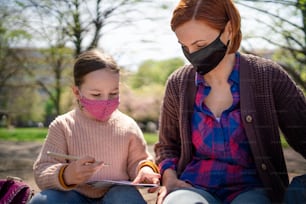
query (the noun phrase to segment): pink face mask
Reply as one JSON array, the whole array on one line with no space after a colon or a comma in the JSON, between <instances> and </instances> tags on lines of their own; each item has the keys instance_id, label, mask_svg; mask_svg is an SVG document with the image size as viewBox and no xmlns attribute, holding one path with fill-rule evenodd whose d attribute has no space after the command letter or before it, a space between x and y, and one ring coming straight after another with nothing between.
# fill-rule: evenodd
<instances>
[{"instance_id":1,"label":"pink face mask","mask_svg":"<svg viewBox=\"0 0 306 204\"><path fill-rule=\"evenodd\" d=\"M86 98L82 96L80 100L80 102L84 109L90 113L94 118L100 121L106 121L117 108L118 108L119 104L119 97L117 98L106 100L91 100Z\"/></svg>"}]
</instances>

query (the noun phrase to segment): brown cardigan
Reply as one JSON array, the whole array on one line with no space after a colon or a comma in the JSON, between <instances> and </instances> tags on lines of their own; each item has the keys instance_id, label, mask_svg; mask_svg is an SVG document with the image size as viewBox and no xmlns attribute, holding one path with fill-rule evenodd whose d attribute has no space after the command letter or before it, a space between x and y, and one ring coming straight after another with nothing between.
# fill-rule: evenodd
<instances>
[{"instance_id":1,"label":"brown cardigan","mask_svg":"<svg viewBox=\"0 0 306 204\"><path fill-rule=\"evenodd\" d=\"M241 54L240 65L240 91L241 115L242 119L255 161L258 174L269 193L270 197L273 202L281 202L285 190L288 185L288 176L280 140L280 127L291 147L301 154L306 158L306 102L305 97L302 92L284 71L275 63L269 60L250 55ZM161 111L159 140L155 147L156 159L158 163L167 158L179 157L179 161L177 171L179 176L192 158L193 150L191 138L191 118L193 111L193 105L196 92L195 79L195 72L191 65L187 65L177 70L169 77L163 102Z\"/></svg>"}]
</instances>

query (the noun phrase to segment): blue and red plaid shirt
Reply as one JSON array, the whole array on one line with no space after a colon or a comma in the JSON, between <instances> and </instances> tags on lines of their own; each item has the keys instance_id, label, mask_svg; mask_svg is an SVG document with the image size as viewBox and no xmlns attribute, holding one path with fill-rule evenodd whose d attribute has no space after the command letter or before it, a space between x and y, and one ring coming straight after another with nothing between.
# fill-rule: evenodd
<instances>
[{"instance_id":1,"label":"blue and red plaid shirt","mask_svg":"<svg viewBox=\"0 0 306 204\"><path fill-rule=\"evenodd\" d=\"M197 90L194 107L194 111L192 121L192 140L195 151L192 161L186 167L180 177L180 179L192 184L194 187L203 189L218 197L225 203L229 203L239 194L250 189L261 186L261 184L256 172L255 165L241 119L240 109L239 78L240 56L238 52L236 55L236 63L228 81L231 86L231 91L233 98L233 104L226 110L222 114L220 118L216 118L204 103L205 98L207 97L211 89L204 80L202 76L197 74L196 79ZM178 158L170 158L163 161L160 166L162 172L169 168L176 170Z\"/></svg>"}]
</instances>

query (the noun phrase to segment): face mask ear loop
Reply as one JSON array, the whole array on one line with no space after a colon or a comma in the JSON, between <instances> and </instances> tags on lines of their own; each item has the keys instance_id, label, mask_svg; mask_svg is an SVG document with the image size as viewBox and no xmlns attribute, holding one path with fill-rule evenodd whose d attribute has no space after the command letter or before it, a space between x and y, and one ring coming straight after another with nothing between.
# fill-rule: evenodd
<instances>
[{"instance_id":1,"label":"face mask ear loop","mask_svg":"<svg viewBox=\"0 0 306 204\"><path fill-rule=\"evenodd\" d=\"M223 28L220 32L219 36L217 37L220 38L221 38L222 33L223 35L224 30ZM230 39L229 39L226 44L226 47L228 47L231 41Z\"/></svg>"},{"instance_id":2,"label":"face mask ear loop","mask_svg":"<svg viewBox=\"0 0 306 204\"><path fill-rule=\"evenodd\" d=\"M228 47L231 41L229 40L228 39L226 46Z\"/></svg>"},{"instance_id":3,"label":"face mask ear loop","mask_svg":"<svg viewBox=\"0 0 306 204\"><path fill-rule=\"evenodd\" d=\"M83 108L84 108L79 99L77 99L77 103L80 109L83 110Z\"/></svg>"},{"instance_id":4,"label":"face mask ear loop","mask_svg":"<svg viewBox=\"0 0 306 204\"><path fill-rule=\"evenodd\" d=\"M77 99L77 103L80 109L83 110L84 106L81 104L80 99ZM83 97L81 93L80 89L78 86L79 97L82 98Z\"/></svg>"},{"instance_id":5,"label":"face mask ear loop","mask_svg":"<svg viewBox=\"0 0 306 204\"><path fill-rule=\"evenodd\" d=\"M229 53L229 49L228 49L231 43L231 40L228 40L226 46L227 52L226 50L227 55Z\"/></svg>"}]
</instances>

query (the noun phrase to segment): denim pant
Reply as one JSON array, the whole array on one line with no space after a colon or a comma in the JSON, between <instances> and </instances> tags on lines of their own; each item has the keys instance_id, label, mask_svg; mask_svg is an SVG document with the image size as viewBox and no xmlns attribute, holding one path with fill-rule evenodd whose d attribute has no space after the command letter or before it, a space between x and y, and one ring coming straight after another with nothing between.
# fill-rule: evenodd
<instances>
[{"instance_id":1,"label":"denim pant","mask_svg":"<svg viewBox=\"0 0 306 204\"><path fill-rule=\"evenodd\" d=\"M92 199L85 196L81 194L76 191L70 190L72 191L62 191L50 189L43 191L34 195L29 204L86 204L146 204L146 202L142 196L136 188L131 186L114 186L101 198Z\"/></svg>"},{"instance_id":2,"label":"denim pant","mask_svg":"<svg viewBox=\"0 0 306 204\"><path fill-rule=\"evenodd\" d=\"M304 175L298 176L293 178L286 191L285 196L285 200L284 200L286 204L306 204L306 174Z\"/></svg>"},{"instance_id":3,"label":"denim pant","mask_svg":"<svg viewBox=\"0 0 306 204\"><path fill-rule=\"evenodd\" d=\"M164 204L187 204L185 203L192 204L222 204L223 202L206 191L200 189L192 188L182 188L184 189L179 189L172 192L166 197L163 203ZM264 190L250 190L239 195L230 203L233 204L269 204L271 203L268 197L268 196Z\"/></svg>"}]
</instances>

